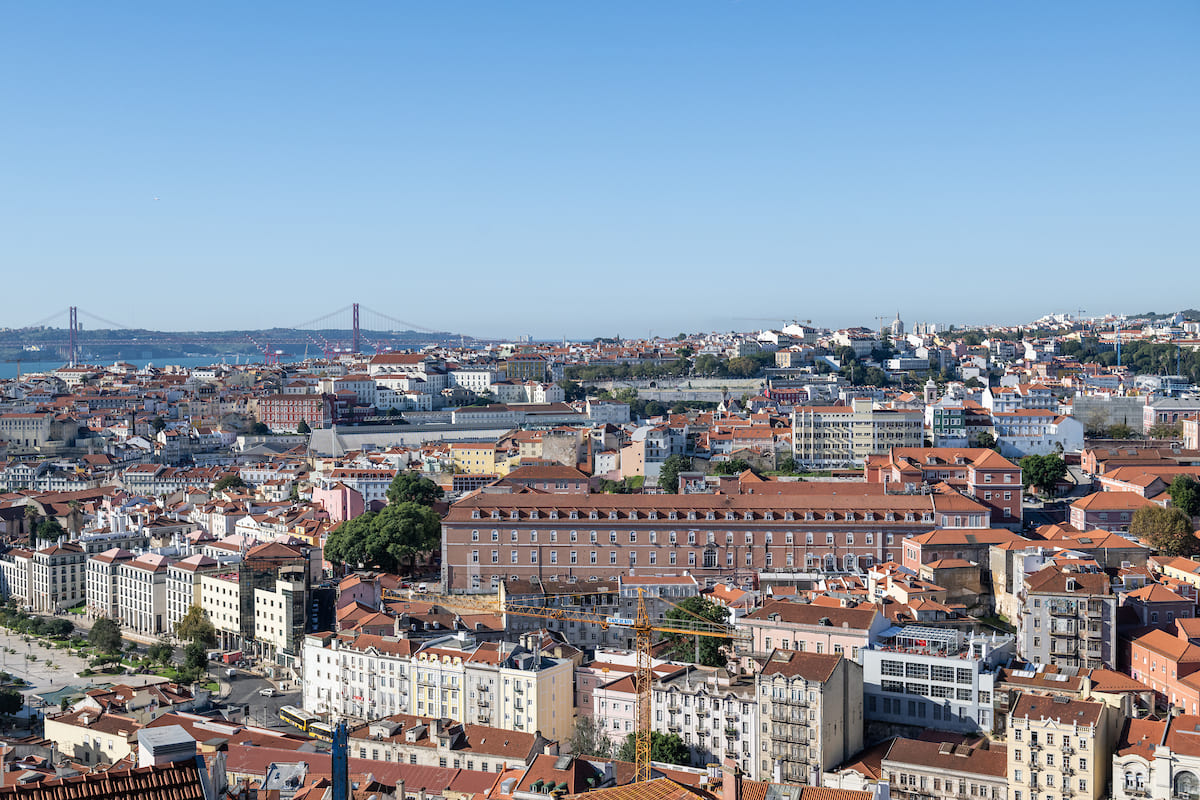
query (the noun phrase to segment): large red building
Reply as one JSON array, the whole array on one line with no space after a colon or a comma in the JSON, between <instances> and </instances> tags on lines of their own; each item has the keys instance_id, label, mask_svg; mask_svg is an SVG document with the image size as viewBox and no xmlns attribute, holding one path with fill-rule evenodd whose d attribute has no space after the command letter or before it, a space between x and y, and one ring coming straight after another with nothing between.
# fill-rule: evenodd
<instances>
[{"instance_id":1,"label":"large red building","mask_svg":"<svg viewBox=\"0 0 1200 800\"><path fill-rule=\"evenodd\" d=\"M258 419L274 431L295 431L302 420L312 429L327 427L333 422L333 398L327 394L281 394L264 397L258 400Z\"/></svg>"},{"instance_id":2,"label":"large red building","mask_svg":"<svg viewBox=\"0 0 1200 800\"><path fill-rule=\"evenodd\" d=\"M883 561L900 560L904 539L938 528L989 528L992 516L987 506L952 492L921 494L887 494L879 483L754 483L745 494L647 495L564 495L478 492L452 505L443 523L443 580L448 591L495 591L504 579L579 582L610 580L623 575L677 575L687 571L705 586L728 580L751 584L768 572L778 579L815 577L818 573L857 572Z\"/></svg>"},{"instance_id":3,"label":"large red building","mask_svg":"<svg viewBox=\"0 0 1200 800\"><path fill-rule=\"evenodd\" d=\"M894 490L917 491L924 484L945 483L990 509L993 524L1020 530L1022 523L1022 468L991 449L977 448L922 447L918 448L894 448L887 454L870 457L866 465L867 482L886 484Z\"/></svg>"}]
</instances>

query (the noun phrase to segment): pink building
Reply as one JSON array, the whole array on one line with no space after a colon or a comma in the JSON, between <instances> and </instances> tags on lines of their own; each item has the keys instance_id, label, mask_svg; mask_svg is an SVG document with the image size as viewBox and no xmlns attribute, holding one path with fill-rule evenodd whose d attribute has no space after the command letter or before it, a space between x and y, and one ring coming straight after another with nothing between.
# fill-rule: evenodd
<instances>
[{"instance_id":1,"label":"pink building","mask_svg":"<svg viewBox=\"0 0 1200 800\"><path fill-rule=\"evenodd\" d=\"M833 607L788 601L775 600L741 618L739 624L751 634L751 652L742 654L743 666L753 669L755 656L760 657L776 649L830 654L843 653L851 660L856 660L859 651L891 625L879 606L872 604L850 604L845 607Z\"/></svg>"},{"instance_id":2,"label":"pink building","mask_svg":"<svg viewBox=\"0 0 1200 800\"><path fill-rule=\"evenodd\" d=\"M340 482L335 482L325 487L315 486L312 491L312 501L321 505L329 515L331 523L335 524L357 517L365 512L365 504L362 494Z\"/></svg>"}]
</instances>

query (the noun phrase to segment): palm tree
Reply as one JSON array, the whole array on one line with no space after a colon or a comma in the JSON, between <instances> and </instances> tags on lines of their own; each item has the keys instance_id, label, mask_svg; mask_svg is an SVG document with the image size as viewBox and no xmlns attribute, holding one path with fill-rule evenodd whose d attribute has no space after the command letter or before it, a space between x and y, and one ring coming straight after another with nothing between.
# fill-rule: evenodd
<instances>
[{"instance_id":1,"label":"palm tree","mask_svg":"<svg viewBox=\"0 0 1200 800\"><path fill-rule=\"evenodd\" d=\"M32 503L26 503L24 515L26 523L26 531L29 536L31 544L34 540L34 532L40 519L40 513L38 507Z\"/></svg>"},{"instance_id":2,"label":"palm tree","mask_svg":"<svg viewBox=\"0 0 1200 800\"><path fill-rule=\"evenodd\" d=\"M75 498L68 501L69 512L68 517L68 523L73 539L77 539L80 534L83 518L81 502Z\"/></svg>"}]
</instances>

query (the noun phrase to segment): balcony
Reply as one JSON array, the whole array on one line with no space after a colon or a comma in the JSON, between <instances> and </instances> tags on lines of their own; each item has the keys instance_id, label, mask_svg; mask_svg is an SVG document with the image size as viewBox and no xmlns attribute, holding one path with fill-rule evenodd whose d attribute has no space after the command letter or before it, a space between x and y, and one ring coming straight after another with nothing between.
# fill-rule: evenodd
<instances>
[{"instance_id":1,"label":"balcony","mask_svg":"<svg viewBox=\"0 0 1200 800\"><path fill-rule=\"evenodd\" d=\"M1073 604L1053 603L1049 603L1047 607L1051 616L1057 616L1072 617L1076 616L1076 611Z\"/></svg>"},{"instance_id":2,"label":"balcony","mask_svg":"<svg viewBox=\"0 0 1200 800\"><path fill-rule=\"evenodd\" d=\"M729 739L733 739L737 737L739 732L737 728L733 727L728 727L724 729L724 735Z\"/></svg>"},{"instance_id":3,"label":"balcony","mask_svg":"<svg viewBox=\"0 0 1200 800\"><path fill-rule=\"evenodd\" d=\"M520 694L524 694L524 688L523 684L519 683L514 683L513 689L515 693Z\"/></svg>"},{"instance_id":4,"label":"balcony","mask_svg":"<svg viewBox=\"0 0 1200 800\"><path fill-rule=\"evenodd\" d=\"M477 700L477 705L482 708L489 708L489 702L486 698L481 698Z\"/></svg>"}]
</instances>

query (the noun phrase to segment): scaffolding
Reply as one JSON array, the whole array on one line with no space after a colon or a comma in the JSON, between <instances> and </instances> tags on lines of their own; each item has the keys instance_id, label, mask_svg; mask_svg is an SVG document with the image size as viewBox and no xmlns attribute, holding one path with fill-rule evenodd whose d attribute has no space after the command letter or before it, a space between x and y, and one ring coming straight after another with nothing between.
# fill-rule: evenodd
<instances>
[{"instance_id":1,"label":"scaffolding","mask_svg":"<svg viewBox=\"0 0 1200 800\"><path fill-rule=\"evenodd\" d=\"M902 628L884 632L881 638L887 642L885 648L899 651L939 656L949 656L958 654L963 648L963 635L960 631L930 627L909 625Z\"/></svg>"}]
</instances>

